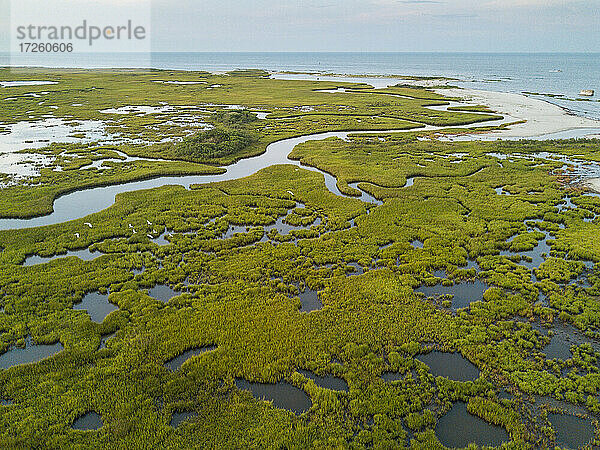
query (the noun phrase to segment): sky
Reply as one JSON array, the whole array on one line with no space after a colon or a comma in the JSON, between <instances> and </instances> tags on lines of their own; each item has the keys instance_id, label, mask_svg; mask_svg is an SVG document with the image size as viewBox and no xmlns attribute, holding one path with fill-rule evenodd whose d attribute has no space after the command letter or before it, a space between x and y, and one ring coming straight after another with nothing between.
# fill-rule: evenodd
<instances>
[{"instance_id":1,"label":"sky","mask_svg":"<svg viewBox=\"0 0 600 450\"><path fill-rule=\"evenodd\" d=\"M153 51L245 52L250 51L323 51L408 52L412 51L517 52L600 52L600 0L278 0L53 0L71 7L74 16L88 13L92 18L99 16L92 11L100 5L104 11L119 18L125 17L121 9L144 11L151 19L151 45ZM0 13L0 49L6 45L12 32L9 15ZM41 20L50 20L53 8L48 7L50 0L29 0L38 6L35 10ZM0 12L9 11L11 0L0 0ZM62 11L59 18L64 21L70 14ZM23 4L23 0L12 0L12 5Z\"/></svg>"}]
</instances>

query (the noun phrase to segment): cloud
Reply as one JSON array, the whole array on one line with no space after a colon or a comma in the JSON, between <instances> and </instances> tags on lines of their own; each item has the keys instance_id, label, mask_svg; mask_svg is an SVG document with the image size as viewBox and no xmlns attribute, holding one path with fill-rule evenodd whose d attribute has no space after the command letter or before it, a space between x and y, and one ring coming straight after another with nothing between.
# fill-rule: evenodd
<instances>
[{"instance_id":1,"label":"cloud","mask_svg":"<svg viewBox=\"0 0 600 450\"><path fill-rule=\"evenodd\" d=\"M479 17L480 16L476 14L462 13L448 13L446 14L426 14L426 16L435 17L435 18L452 19L473 18Z\"/></svg>"},{"instance_id":2,"label":"cloud","mask_svg":"<svg viewBox=\"0 0 600 450\"><path fill-rule=\"evenodd\" d=\"M568 6L569 2L565 0L493 0L482 3L482 6L486 7L507 9L511 8L528 7L539 7L562 6Z\"/></svg>"}]
</instances>

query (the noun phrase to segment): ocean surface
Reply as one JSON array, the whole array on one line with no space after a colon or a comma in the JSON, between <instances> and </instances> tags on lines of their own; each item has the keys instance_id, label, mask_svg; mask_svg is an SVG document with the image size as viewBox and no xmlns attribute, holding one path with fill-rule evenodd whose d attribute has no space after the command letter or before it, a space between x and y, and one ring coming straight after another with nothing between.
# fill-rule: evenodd
<instances>
[{"instance_id":1,"label":"ocean surface","mask_svg":"<svg viewBox=\"0 0 600 450\"><path fill-rule=\"evenodd\" d=\"M0 66L31 66L99 68L118 67L150 67L160 69L222 71L240 68L258 68L271 71L288 71L353 74L433 76L442 76L459 79L451 83L462 87L518 93L530 92L543 95L528 94L561 106L578 115L600 119L600 53L587 54L577 53L327 53L167 53L119 54L115 53L71 54L55 54L37 55L33 60L31 55L12 55L0 53ZM582 89L593 89L597 94L591 98L585 98L578 95Z\"/></svg>"}]
</instances>

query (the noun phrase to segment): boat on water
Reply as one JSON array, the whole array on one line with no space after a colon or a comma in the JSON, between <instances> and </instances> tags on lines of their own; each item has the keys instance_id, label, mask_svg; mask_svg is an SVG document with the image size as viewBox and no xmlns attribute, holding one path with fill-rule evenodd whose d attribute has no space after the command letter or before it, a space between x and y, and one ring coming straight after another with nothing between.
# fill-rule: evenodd
<instances>
[{"instance_id":1,"label":"boat on water","mask_svg":"<svg viewBox=\"0 0 600 450\"><path fill-rule=\"evenodd\" d=\"M585 89L587 90L581 90L579 94L581 96L586 96L590 97L594 96L595 92L596 91L589 89Z\"/></svg>"}]
</instances>

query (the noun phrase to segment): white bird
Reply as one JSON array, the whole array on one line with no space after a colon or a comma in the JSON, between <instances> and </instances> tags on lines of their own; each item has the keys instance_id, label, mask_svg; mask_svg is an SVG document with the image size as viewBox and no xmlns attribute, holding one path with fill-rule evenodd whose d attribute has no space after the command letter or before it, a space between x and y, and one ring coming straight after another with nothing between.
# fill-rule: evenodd
<instances>
[{"instance_id":1,"label":"white bird","mask_svg":"<svg viewBox=\"0 0 600 450\"><path fill-rule=\"evenodd\" d=\"M92 224L88 222L84 223L84 225L86 225L90 228L92 228Z\"/></svg>"},{"instance_id":2,"label":"white bird","mask_svg":"<svg viewBox=\"0 0 600 450\"><path fill-rule=\"evenodd\" d=\"M136 234L136 230L134 228L133 230L133 234Z\"/></svg>"},{"instance_id":3,"label":"white bird","mask_svg":"<svg viewBox=\"0 0 600 450\"><path fill-rule=\"evenodd\" d=\"M149 234L147 234L147 236L149 239L153 239L153 236Z\"/></svg>"},{"instance_id":4,"label":"white bird","mask_svg":"<svg viewBox=\"0 0 600 450\"><path fill-rule=\"evenodd\" d=\"M151 222L147 220L147 224L149 225L153 225L152 224Z\"/></svg>"},{"instance_id":5,"label":"white bird","mask_svg":"<svg viewBox=\"0 0 600 450\"><path fill-rule=\"evenodd\" d=\"M80 234L79 233L75 233L75 235L78 239L80 236Z\"/></svg>"},{"instance_id":6,"label":"white bird","mask_svg":"<svg viewBox=\"0 0 600 450\"><path fill-rule=\"evenodd\" d=\"M294 193L292 191L288 190L287 193L288 193L293 196L294 196Z\"/></svg>"},{"instance_id":7,"label":"white bird","mask_svg":"<svg viewBox=\"0 0 600 450\"><path fill-rule=\"evenodd\" d=\"M129 225L129 228L133 228L133 226L130 222L128 225Z\"/></svg>"}]
</instances>

